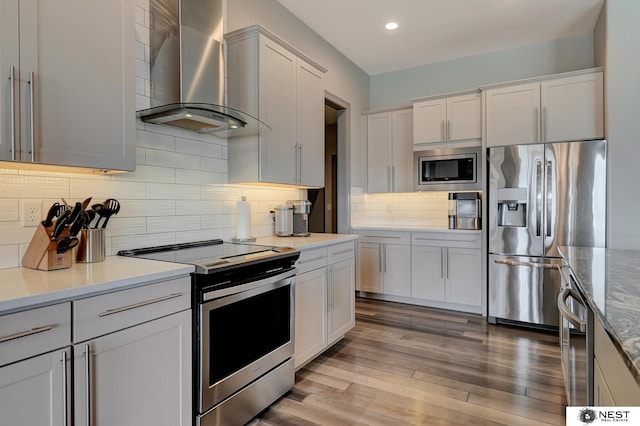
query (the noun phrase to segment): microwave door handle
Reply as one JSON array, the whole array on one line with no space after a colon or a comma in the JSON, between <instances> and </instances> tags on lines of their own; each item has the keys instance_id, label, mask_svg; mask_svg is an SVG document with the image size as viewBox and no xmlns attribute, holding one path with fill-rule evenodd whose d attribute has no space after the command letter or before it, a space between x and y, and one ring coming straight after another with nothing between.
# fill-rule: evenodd
<instances>
[{"instance_id":1,"label":"microwave door handle","mask_svg":"<svg viewBox=\"0 0 640 426\"><path fill-rule=\"evenodd\" d=\"M543 185L542 180L542 164L541 160L537 160L535 164L536 169L535 180L536 178L535 186L536 190L535 197L535 204L536 220L535 227L536 237L540 237L541 235L543 203L543 199L542 188Z\"/></svg>"}]
</instances>

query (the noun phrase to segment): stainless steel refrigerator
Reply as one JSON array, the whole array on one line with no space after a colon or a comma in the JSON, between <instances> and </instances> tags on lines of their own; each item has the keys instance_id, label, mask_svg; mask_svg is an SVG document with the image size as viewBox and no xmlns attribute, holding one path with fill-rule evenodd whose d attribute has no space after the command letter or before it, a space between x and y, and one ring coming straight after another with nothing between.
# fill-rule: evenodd
<instances>
[{"instance_id":1,"label":"stainless steel refrigerator","mask_svg":"<svg viewBox=\"0 0 640 426\"><path fill-rule=\"evenodd\" d=\"M490 148L488 152L488 204L489 208L488 263L488 314L490 322L514 322L543 327L559 327L557 301L561 280L557 265L562 263L556 247L563 245L605 247L606 185L606 141L592 141L507 146Z\"/></svg>"}]
</instances>

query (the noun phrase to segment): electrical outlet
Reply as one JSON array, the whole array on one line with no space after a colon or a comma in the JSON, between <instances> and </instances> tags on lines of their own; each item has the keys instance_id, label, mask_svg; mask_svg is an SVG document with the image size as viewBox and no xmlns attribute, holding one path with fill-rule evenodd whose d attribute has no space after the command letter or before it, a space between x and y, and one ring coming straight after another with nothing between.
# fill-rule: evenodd
<instances>
[{"instance_id":1,"label":"electrical outlet","mask_svg":"<svg viewBox=\"0 0 640 426\"><path fill-rule=\"evenodd\" d=\"M41 204L40 202L24 202L23 206L22 227L33 227L38 226L42 219Z\"/></svg>"}]
</instances>

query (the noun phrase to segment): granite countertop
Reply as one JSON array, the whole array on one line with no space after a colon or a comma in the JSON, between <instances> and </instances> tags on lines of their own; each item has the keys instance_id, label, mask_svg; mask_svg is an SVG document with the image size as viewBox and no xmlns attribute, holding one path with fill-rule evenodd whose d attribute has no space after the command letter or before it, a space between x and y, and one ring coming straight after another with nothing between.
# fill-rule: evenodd
<instances>
[{"instance_id":1,"label":"granite countertop","mask_svg":"<svg viewBox=\"0 0 640 426\"><path fill-rule=\"evenodd\" d=\"M291 247L303 250L317 248L349 241L355 240L359 237L357 235L347 234L311 233L311 235L307 237L281 237L275 236L263 237L259 237L254 244L261 245L272 246Z\"/></svg>"},{"instance_id":2,"label":"granite countertop","mask_svg":"<svg viewBox=\"0 0 640 426\"><path fill-rule=\"evenodd\" d=\"M415 225L360 225L358 226L352 226L352 229L357 230L370 230L393 231L420 232L440 232L463 233L468 233L479 234L483 232L480 230L449 229L448 227L422 227Z\"/></svg>"},{"instance_id":3,"label":"granite countertop","mask_svg":"<svg viewBox=\"0 0 640 426\"><path fill-rule=\"evenodd\" d=\"M23 310L133 287L155 281L190 275L195 266L117 256L107 256L104 261L93 263L75 263L69 268L50 271L43 271L20 267L16 268L0 269L0 315Z\"/></svg>"},{"instance_id":4,"label":"granite countertop","mask_svg":"<svg viewBox=\"0 0 640 426\"><path fill-rule=\"evenodd\" d=\"M640 309L640 250L629 250L579 247L559 247L560 254L567 262L582 291L586 295L588 303L609 334L636 380L640 384Z\"/></svg>"}]
</instances>

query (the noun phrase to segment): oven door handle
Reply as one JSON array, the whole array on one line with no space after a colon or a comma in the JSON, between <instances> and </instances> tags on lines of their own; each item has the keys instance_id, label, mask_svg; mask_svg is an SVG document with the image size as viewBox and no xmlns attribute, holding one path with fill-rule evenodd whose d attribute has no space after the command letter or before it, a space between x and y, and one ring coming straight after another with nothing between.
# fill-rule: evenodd
<instances>
[{"instance_id":1,"label":"oven door handle","mask_svg":"<svg viewBox=\"0 0 640 426\"><path fill-rule=\"evenodd\" d=\"M583 321L570 310L566 303L566 299L573 297L576 302L582 304L579 294L574 290L570 288L565 287L558 296L558 307L562 316L570 322L574 327L582 332L586 332L587 323Z\"/></svg>"},{"instance_id":2,"label":"oven door handle","mask_svg":"<svg viewBox=\"0 0 640 426\"><path fill-rule=\"evenodd\" d=\"M290 278L295 276L297 271L294 267L293 269L289 269L282 273L271 277L256 281L249 282L245 284L212 291L203 293L202 298L203 303L216 299L252 290L267 285Z\"/></svg>"}]
</instances>

